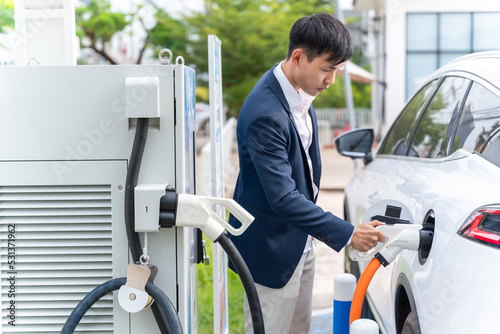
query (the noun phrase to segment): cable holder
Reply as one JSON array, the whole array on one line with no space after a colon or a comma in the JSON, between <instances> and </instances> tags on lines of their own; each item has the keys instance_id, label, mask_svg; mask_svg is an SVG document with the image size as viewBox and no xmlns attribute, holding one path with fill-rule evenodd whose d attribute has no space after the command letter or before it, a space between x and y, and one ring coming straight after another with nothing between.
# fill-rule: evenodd
<instances>
[{"instance_id":1,"label":"cable holder","mask_svg":"<svg viewBox=\"0 0 500 334\"><path fill-rule=\"evenodd\" d=\"M148 239L148 233L144 233L144 241L143 254L140 256L139 261L142 266L148 267L150 258L148 254L147 255Z\"/></svg>"},{"instance_id":2,"label":"cable holder","mask_svg":"<svg viewBox=\"0 0 500 334\"><path fill-rule=\"evenodd\" d=\"M151 306L154 301L152 297L148 295L145 289L147 283L151 275L151 270L148 266L149 262L149 257L146 253L141 256L141 264L129 264L127 267L127 279L126 284L120 287L118 294L118 300L121 307L126 311L132 313L136 313ZM145 263L142 262L144 258Z\"/></svg>"}]
</instances>

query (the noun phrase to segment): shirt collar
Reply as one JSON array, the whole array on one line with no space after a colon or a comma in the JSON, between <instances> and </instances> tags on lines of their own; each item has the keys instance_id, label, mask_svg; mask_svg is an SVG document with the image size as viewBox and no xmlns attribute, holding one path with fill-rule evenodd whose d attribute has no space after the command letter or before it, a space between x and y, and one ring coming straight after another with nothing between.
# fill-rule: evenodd
<instances>
[{"instance_id":1,"label":"shirt collar","mask_svg":"<svg viewBox=\"0 0 500 334\"><path fill-rule=\"evenodd\" d=\"M290 108L292 109L302 104L309 108L316 96L312 96L306 93L301 89L299 89L298 93L289 81L285 75L283 71L281 66L283 62L281 62L275 67L273 72L277 79L282 89Z\"/></svg>"}]
</instances>

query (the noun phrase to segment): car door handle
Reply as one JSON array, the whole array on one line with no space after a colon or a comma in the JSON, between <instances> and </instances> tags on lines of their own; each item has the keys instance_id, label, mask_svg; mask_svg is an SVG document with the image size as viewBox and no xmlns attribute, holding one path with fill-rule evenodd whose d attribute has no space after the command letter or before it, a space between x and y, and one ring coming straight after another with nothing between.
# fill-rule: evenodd
<instances>
[{"instance_id":1,"label":"car door handle","mask_svg":"<svg viewBox=\"0 0 500 334\"><path fill-rule=\"evenodd\" d=\"M373 193L374 194L368 196L369 203L372 204L378 201L379 197L378 192L377 192Z\"/></svg>"}]
</instances>

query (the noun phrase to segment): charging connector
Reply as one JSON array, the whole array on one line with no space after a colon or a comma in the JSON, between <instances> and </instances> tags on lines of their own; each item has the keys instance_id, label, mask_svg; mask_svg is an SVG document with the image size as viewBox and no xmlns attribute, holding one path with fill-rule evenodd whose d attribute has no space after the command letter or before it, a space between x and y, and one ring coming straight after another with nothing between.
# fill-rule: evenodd
<instances>
[{"instance_id":1,"label":"charging connector","mask_svg":"<svg viewBox=\"0 0 500 334\"><path fill-rule=\"evenodd\" d=\"M209 197L186 194L178 194L173 190L169 190L160 198L159 225L162 227L169 227L178 226L198 228L212 241L216 241L226 230L233 235L241 235L253 221L254 217L248 213L245 209L232 199ZM212 206L221 205L240 221L241 225L239 228L235 228L213 211Z\"/></svg>"},{"instance_id":2,"label":"charging connector","mask_svg":"<svg viewBox=\"0 0 500 334\"><path fill-rule=\"evenodd\" d=\"M375 247L366 252L361 252L351 247L350 246L349 253L350 258L355 261L368 261L376 257L384 267L393 262L398 254L404 249L411 250L430 249L433 238L433 231L427 230L423 230L422 224L413 224L411 220L411 215L408 209L403 205L396 205L395 201L390 201L386 200L375 203L365 214L364 221L367 217L373 220L378 220L386 224L375 227L385 235L386 239L385 243L380 243ZM376 214L382 211L385 215Z\"/></svg>"},{"instance_id":3,"label":"charging connector","mask_svg":"<svg viewBox=\"0 0 500 334\"><path fill-rule=\"evenodd\" d=\"M366 252L361 252L351 247L349 250L349 255L352 260L357 261L368 261L375 257L385 266L391 263L403 249L418 250L420 245L420 230L422 229L422 225L416 224L394 224L392 225L380 225L375 228L379 229L385 236L387 240L383 243L379 243L377 246Z\"/></svg>"},{"instance_id":4,"label":"charging connector","mask_svg":"<svg viewBox=\"0 0 500 334\"><path fill-rule=\"evenodd\" d=\"M360 277L353 296L349 322L351 324L361 316L361 310L367 289L370 282L380 265L386 266L393 262L401 251L405 249L410 250L430 249L433 237L433 231L429 230L424 230L422 225L412 223L412 216L409 210L401 202L401 206L397 205L396 201L386 200L382 200L372 205L365 213L362 221L367 221L371 216L372 220L378 220L385 223L376 227L385 235L386 239L384 243L380 243L375 247L366 252L361 252L351 247L350 246L349 253L350 258L355 261L370 261ZM385 216L377 214L385 208Z\"/></svg>"}]
</instances>

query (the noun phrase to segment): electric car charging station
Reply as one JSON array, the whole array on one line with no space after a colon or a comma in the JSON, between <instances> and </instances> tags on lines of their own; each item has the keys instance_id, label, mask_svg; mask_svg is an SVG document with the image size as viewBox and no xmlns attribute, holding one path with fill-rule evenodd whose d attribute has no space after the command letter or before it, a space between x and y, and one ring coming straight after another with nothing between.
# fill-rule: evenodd
<instances>
[{"instance_id":1,"label":"electric car charging station","mask_svg":"<svg viewBox=\"0 0 500 334\"><path fill-rule=\"evenodd\" d=\"M181 56L172 63L173 55L167 48L160 52L157 65L75 66L71 60L60 65L43 65L49 53L38 40L30 46L24 47L24 53L40 51L44 58L31 58L20 66L0 66L0 142L0 204L1 304L2 310L1 333L120 333L197 333L196 294L196 267L203 259L201 231L224 248L239 267L245 289L256 301L253 311L260 312L260 304L247 268L225 233L241 234L254 219L232 199L195 196L195 71L185 65ZM65 1L62 8L20 8L27 21L37 14L54 13L54 25L61 23L60 17L72 12ZM241 226L235 230L213 211L213 205L222 206L240 220ZM46 32L41 27L40 38L54 42L52 26ZM16 10L16 20L21 16Z\"/></svg>"},{"instance_id":2,"label":"electric car charging station","mask_svg":"<svg viewBox=\"0 0 500 334\"><path fill-rule=\"evenodd\" d=\"M2 234L2 255L11 257L11 261L2 261L1 276L15 278L15 298L8 297L7 290L3 289L2 309L6 310L10 304L16 307L16 327L8 325L4 315L1 333L28 332L57 332L78 302L95 286L109 279L126 276L129 252L124 220L127 162L131 154L137 117L152 117L138 183L168 186L182 193L194 194L194 72L182 64L153 66L15 66L0 68L0 99L3 103L0 128L2 145L0 149L0 176L2 204L0 227ZM150 259L159 269L155 282L176 305L184 328L195 326L196 318L194 300L190 297L195 294L197 241L194 228L174 228L148 233L147 241L142 238ZM116 299L104 299L89 313L90 321L81 323L79 329L97 333L113 329L115 333L155 332L155 322L150 312L130 315L118 306ZM144 210L146 215L158 208L159 197L155 198L154 189L147 189L137 196L143 202L140 209L136 200L136 211Z\"/></svg>"}]
</instances>

